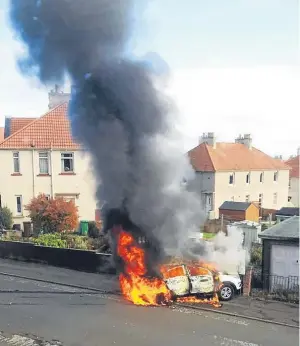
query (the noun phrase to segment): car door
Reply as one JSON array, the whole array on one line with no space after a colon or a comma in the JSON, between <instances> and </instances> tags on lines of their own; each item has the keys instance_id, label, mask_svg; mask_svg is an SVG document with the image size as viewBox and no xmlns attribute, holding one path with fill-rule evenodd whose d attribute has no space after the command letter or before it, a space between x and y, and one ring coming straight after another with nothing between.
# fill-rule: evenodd
<instances>
[{"instance_id":1,"label":"car door","mask_svg":"<svg viewBox=\"0 0 300 346\"><path fill-rule=\"evenodd\" d=\"M184 265L179 265L175 266L165 267L163 271L162 270L163 277L169 290L175 295L177 296L181 296L188 295L190 290L190 284L186 269Z\"/></svg>"},{"instance_id":2,"label":"car door","mask_svg":"<svg viewBox=\"0 0 300 346\"><path fill-rule=\"evenodd\" d=\"M214 278L212 272L207 269L199 266L191 265L187 265L187 270L189 278L191 285L190 293L193 294L204 294L213 293L214 291Z\"/></svg>"}]
</instances>

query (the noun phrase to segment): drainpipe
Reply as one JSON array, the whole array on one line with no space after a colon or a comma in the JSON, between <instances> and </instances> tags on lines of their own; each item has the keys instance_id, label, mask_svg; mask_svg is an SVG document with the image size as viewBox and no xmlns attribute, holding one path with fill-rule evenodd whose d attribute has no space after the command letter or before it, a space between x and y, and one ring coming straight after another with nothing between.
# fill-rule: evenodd
<instances>
[{"instance_id":1,"label":"drainpipe","mask_svg":"<svg viewBox=\"0 0 300 346\"><path fill-rule=\"evenodd\" d=\"M51 142L50 151L50 174L51 194L51 198L54 198L54 194L53 179L53 170L52 157L53 151L52 147L52 143Z\"/></svg>"},{"instance_id":2,"label":"drainpipe","mask_svg":"<svg viewBox=\"0 0 300 346\"><path fill-rule=\"evenodd\" d=\"M35 159L34 161L35 157L35 151L34 147L35 147L34 143L31 144L32 150L32 187L33 199L35 196Z\"/></svg>"}]
</instances>

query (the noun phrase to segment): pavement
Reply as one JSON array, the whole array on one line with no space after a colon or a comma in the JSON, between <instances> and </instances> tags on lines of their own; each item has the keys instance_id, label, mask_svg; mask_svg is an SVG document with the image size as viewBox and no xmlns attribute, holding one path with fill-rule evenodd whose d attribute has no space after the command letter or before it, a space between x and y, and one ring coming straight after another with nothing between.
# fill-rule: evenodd
<instances>
[{"instance_id":1,"label":"pavement","mask_svg":"<svg viewBox=\"0 0 300 346\"><path fill-rule=\"evenodd\" d=\"M190 346L202 344L208 346L218 345L227 346L293 346L299 344L298 329L294 328L211 312L192 309L180 306L151 308L147 307L137 307L124 301L121 296L113 294L111 285L114 281L117 291L117 281L110 276L77 272L70 270L39 265L0 260L0 272L10 272L13 276L0 274L0 346L83 346L130 345L135 346L158 345L173 346L185 344ZM72 286L91 286L95 288L107 288L112 293L101 293ZM232 304L236 304L235 309L242 305L241 300L236 300L231 303L224 304L222 311ZM38 280L54 281L59 278L61 284L49 283ZM16 275L27 276L36 280L15 277Z\"/></svg>"}]
</instances>

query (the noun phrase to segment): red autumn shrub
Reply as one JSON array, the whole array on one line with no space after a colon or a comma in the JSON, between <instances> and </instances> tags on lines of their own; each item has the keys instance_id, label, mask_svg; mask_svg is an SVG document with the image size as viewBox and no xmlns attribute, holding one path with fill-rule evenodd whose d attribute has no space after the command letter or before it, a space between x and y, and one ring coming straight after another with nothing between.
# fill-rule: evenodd
<instances>
[{"instance_id":1,"label":"red autumn shrub","mask_svg":"<svg viewBox=\"0 0 300 346\"><path fill-rule=\"evenodd\" d=\"M40 195L32 199L30 203L25 208L29 211L29 216L33 222L35 233L44 232L42 233L67 232L74 231L78 226L79 219L78 210L73 201L67 201L62 198L52 198L48 199L44 194L40 194Z\"/></svg>"}]
</instances>

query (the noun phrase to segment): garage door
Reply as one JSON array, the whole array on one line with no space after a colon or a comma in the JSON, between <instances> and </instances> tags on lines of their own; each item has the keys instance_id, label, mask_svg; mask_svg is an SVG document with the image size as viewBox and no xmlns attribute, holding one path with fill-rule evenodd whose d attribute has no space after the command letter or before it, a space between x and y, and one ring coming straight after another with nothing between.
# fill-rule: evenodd
<instances>
[{"instance_id":1,"label":"garage door","mask_svg":"<svg viewBox=\"0 0 300 346\"><path fill-rule=\"evenodd\" d=\"M272 275L288 277L289 276L299 276L299 247L297 246L272 245L271 252L271 273Z\"/></svg>"}]
</instances>

